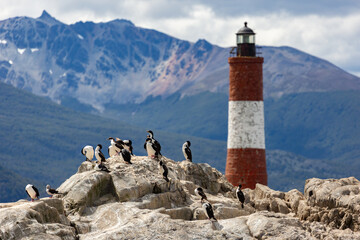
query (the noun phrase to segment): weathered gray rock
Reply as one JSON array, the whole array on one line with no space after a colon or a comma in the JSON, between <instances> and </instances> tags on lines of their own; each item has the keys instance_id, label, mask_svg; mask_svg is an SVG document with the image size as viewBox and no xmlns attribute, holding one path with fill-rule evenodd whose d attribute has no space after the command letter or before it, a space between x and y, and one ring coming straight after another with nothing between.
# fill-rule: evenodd
<instances>
[{"instance_id":1,"label":"weathered gray rock","mask_svg":"<svg viewBox=\"0 0 360 240\"><path fill-rule=\"evenodd\" d=\"M71 177L62 184L58 189L59 192L63 193L64 197L65 207L68 212L73 212L75 211L81 214L85 207L94 205L94 203L102 196L110 194L114 196L114 199L116 199L115 189L110 174L106 172L102 171L97 171L93 170L75 174Z\"/></svg>"},{"instance_id":2,"label":"weathered gray rock","mask_svg":"<svg viewBox=\"0 0 360 240\"><path fill-rule=\"evenodd\" d=\"M78 172L64 182L58 189L62 194L60 199L42 199L33 203L22 201L14 203L0 204L0 239L121 239L296 239L360 239L359 224L359 181L353 178L334 180L311 179L307 181L304 195L296 189L286 193L273 190L266 186L257 183L255 190L243 189L245 196L244 209L235 196L235 189L221 173L207 164L197 164L185 161L179 163L165 157L162 158L169 170L170 182L166 182L161 175L159 162L146 157L138 156L132 158L133 165L126 164L118 155L107 159L106 164L110 173L94 170L92 162L84 162L79 166ZM200 197L195 195L194 190L198 187L202 187L212 205L217 222L210 221L204 211Z\"/></svg>"},{"instance_id":3,"label":"weathered gray rock","mask_svg":"<svg viewBox=\"0 0 360 240\"><path fill-rule=\"evenodd\" d=\"M283 214L267 212L264 212L258 212L253 214L248 217L247 224L251 233L251 235L257 239L277 239L281 240L288 239L296 240L309 239L317 239L311 235L311 233L307 232L299 219L294 217L290 217Z\"/></svg>"},{"instance_id":4,"label":"weathered gray rock","mask_svg":"<svg viewBox=\"0 0 360 240\"><path fill-rule=\"evenodd\" d=\"M305 198L302 193L298 190L296 189L294 189L290 191L286 193L285 192L285 197L284 199L288 206L295 214L297 213L300 201L300 200L304 200Z\"/></svg>"},{"instance_id":5,"label":"weathered gray rock","mask_svg":"<svg viewBox=\"0 0 360 240\"><path fill-rule=\"evenodd\" d=\"M9 240L14 239L76 239L75 229L70 226L70 221L66 218L64 214L63 201L60 199L52 199L46 198L33 202L22 201L4 206L4 204L0 210L0 239L5 239Z\"/></svg>"},{"instance_id":6,"label":"weathered gray rock","mask_svg":"<svg viewBox=\"0 0 360 240\"><path fill-rule=\"evenodd\" d=\"M360 227L359 215L360 213L360 182L352 176L348 178L336 179L318 179L316 178L308 179L305 184L305 188L304 192L306 197L306 202L301 200L301 207L297 213L300 219L311 221L318 221L329 225L330 227L338 229L345 229L349 228L355 231L359 231Z\"/></svg>"},{"instance_id":7,"label":"weathered gray rock","mask_svg":"<svg viewBox=\"0 0 360 240\"><path fill-rule=\"evenodd\" d=\"M84 172L93 170L95 166L95 162L83 161L85 162L82 162L78 169L77 173L82 173Z\"/></svg>"},{"instance_id":8,"label":"weathered gray rock","mask_svg":"<svg viewBox=\"0 0 360 240\"><path fill-rule=\"evenodd\" d=\"M263 211L266 210L286 214L290 212L290 210L285 199L285 193L279 191L275 191L264 185L258 183L253 191L248 191L246 195L248 195L250 204L257 210Z\"/></svg>"}]
</instances>

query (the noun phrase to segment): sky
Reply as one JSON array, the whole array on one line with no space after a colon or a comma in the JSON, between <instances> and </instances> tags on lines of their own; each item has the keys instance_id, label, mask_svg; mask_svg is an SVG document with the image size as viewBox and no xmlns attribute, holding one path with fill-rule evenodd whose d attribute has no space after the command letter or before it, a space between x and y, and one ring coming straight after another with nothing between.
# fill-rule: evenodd
<instances>
[{"instance_id":1,"label":"sky","mask_svg":"<svg viewBox=\"0 0 360 240\"><path fill-rule=\"evenodd\" d=\"M44 9L59 21L70 24L80 21L106 22L116 19L124 19L129 20L139 27L154 29L180 39L195 42L199 39L205 39L211 43L223 47L235 46L235 34L245 23L256 32L256 44L266 46L289 46L326 60L351 73L360 77L360 0L304 0L300 1L290 0L96 0L0 0L0 20L18 16L39 17Z\"/></svg>"}]
</instances>

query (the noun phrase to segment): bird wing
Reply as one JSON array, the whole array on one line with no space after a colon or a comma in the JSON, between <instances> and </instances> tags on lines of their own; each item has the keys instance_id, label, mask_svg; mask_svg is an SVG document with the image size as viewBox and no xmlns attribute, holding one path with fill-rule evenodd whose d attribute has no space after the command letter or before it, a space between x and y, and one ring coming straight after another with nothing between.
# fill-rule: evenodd
<instances>
[{"instance_id":1,"label":"bird wing","mask_svg":"<svg viewBox=\"0 0 360 240\"><path fill-rule=\"evenodd\" d=\"M105 159L104 154L100 151L99 150L99 155L101 159L101 161L105 161Z\"/></svg>"},{"instance_id":2,"label":"bird wing","mask_svg":"<svg viewBox=\"0 0 360 240\"><path fill-rule=\"evenodd\" d=\"M208 214L210 219L216 219L214 215L214 213L212 209L213 208L209 208L209 210Z\"/></svg>"},{"instance_id":3,"label":"bird wing","mask_svg":"<svg viewBox=\"0 0 360 240\"><path fill-rule=\"evenodd\" d=\"M121 150L121 154L124 160L124 161L129 162L130 162L131 156L129 151L125 149L122 151Z\"/></svg>"},{"instance_id":4,"label":"bird wing","mask_svg":"<svg viewBox=\"0 0 360 240\"><path fill-rule=\"evenodd\" d=\"M162 166L164 171L163 175L168 175L168 169L166 165L164 163Z\"/></svg>"},{"instance_id":5,"label":"bird wing","mask_svg":"<svg viewBox=\"0 0 360 240\"><path fill-rule=\"evenodd\" d=\"M237 198L238 196L239 201L243 203L245 199L245 197L242 191L238 191L237 194Z\"/></svg>"},{"instance_id":6,"label":"bird wing","mask_svg":"<svg viewBox=\"0 0 360 240\"><path fill-rule=\"evenodd\" d=\"M40 195L38 190L34 185L33 188L35 190L36 194L37 197L41 196Z\"/></svg>"},{"instance_id":7,"label":"bird wing","mask_svg":"<svg viewBox=\"0 0 360 240\"><path fill-rule=\"evenodd\" d=\"M160 143L156 140L154 138L153 144L154 142L155 150L160 153L161 149L161 147Z\"/></svg>"},{"instance_id":8,"label":"bird wing","mask_svg":"<svg viewBox=\"0 0 360 240\"><path fill-rule=\"evenodd\" d=\"M192 154L190 148L186 147L188 148L185 148L185 152L187 156L188 159L192 160Z\"/></svg>"},{"instance_id":9,"label":"bird wing","mask_svg":"<svg viewBox=\"0 0 360 240\"><path fill-rule=\"evenodd\" d=\"M57 194L59 192L55 189L50 188L49 191L49 192L53 194Z\"/></svg>"},{"instance_id":10,"label":"bird wing","mask_svg":"<svg viewBox=\"0 0 360 240\"><path fill-rule=\"evenodd\" d=\"M121 150L122 148L123 150L123 145L117 142L116 141L115 146Z\"/></svg>"},{"instance_id":11,"label":"bird wing","mask_svg":"<svg viewBox=\"0 0 360 240\"><path fill-rule=\"evenodd\" d=\"M156 153L161 155L161 146L159 142L157 140L153 139L152 144L153 147Z\"/></svg>"},{"instance_id":12,"label":"bird wing","mask_svg":"<svg viewBox=\"0 0 360 240\"><path fill-rule=\"evenodd\" d=\"M207 199L207 198L206 194L202 191L198 191L199 194L202 198Z\"/></svg>"}]
</instances>

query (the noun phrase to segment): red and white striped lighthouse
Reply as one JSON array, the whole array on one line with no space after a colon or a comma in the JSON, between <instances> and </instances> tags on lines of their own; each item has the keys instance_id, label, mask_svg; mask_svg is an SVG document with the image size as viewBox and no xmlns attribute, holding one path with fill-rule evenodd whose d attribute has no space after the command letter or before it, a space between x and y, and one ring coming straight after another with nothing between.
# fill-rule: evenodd
<instances>
[{"instance_id":1,"label":"red and white striped lighthouse","mask_svg":"<svg viewBox=\"0 0 360 240\"><path fill-rule=\"evenodd\" d=\"M236 57L231 57L228 59L230 71L229 74L229 103L228 126L227 157L225 175L229 182L236 186L241 183L244 188L255 188L256 183L267 185L267 177L265 151L264 109L263 98L263 81L262 66L264 59L261 57L256 57L255 38L255 33L248 27L245 21L245 26L236 33L237 37L237 52Z\"/></svg>"}]
</instances>

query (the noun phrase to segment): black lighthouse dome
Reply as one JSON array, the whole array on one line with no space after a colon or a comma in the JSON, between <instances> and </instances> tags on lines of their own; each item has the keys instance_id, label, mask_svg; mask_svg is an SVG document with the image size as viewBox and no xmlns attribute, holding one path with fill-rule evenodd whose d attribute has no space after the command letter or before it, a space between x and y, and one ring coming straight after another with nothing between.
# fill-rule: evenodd
<instances>
[{"instance_id":1,"label":"black lighthouse dome","mask_svg":"<svg viewBox=\"0 0 360 240\"><path fill-rule=\"evenodd\" d=\"M247 26L247 22L245 22L243 27L236 33L237 51L237 56L255 57L256 56L255 39L255 34L253 30Z\"/></svg>"},{"instance_id":2,"label":"black lighthouse dome","mask_svg":"<svg viewBox=\"0 0 360 240\"><path fill-rule=\"evenodd\" d=\"M238 34L251 34L255 35L255 34L251 28L247 27L247 22L245 22L244 25L244 27L240 28L237 33Z\"/></svg>"}]
</instances>

